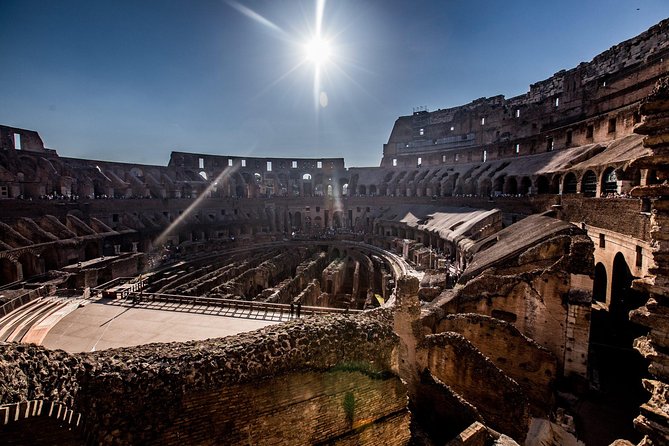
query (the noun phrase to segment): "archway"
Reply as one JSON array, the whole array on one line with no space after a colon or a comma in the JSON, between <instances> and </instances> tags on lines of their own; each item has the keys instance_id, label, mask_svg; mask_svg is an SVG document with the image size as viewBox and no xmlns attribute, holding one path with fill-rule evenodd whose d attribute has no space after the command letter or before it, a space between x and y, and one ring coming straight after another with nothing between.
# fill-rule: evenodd
<instances>
[{"instance_id":1,"label":"archway","mask_svg":"<svg viewBox=\"0 0 669 446\"><path fill-rule=\"evenodd\" d=\"M517 181L515 177L509 177L506 179L505 186L505 192L506 194L515 195L519 192L518 191Z\"/></svg>"},{"instance_id":2,"label":"archway","mask_svg":"<svg viewBox=\"0 0 669 446\"><path fill-rule=\"evenodd\" d=\"M537 179L536 183L537 187L537 194L546 194L550 193L550 183L547 177L542 175L540 175Z\"/></svg>"},{"instance_id":3,"label":"archway","mask_svg":"<svg viewBox=\"0 0 669 446\"><path fill-rule=\"evenodd\" d=\"M614 167L608 167L604 172L602 176L601 187L601 194L614 194L618 193L618 181L616 173Z\"/></svg>"},{"instance_id":4,"label":"archway","mask_svg":"<svg viewBox=\"0 0 669 446\"><path fill-rule=\"evenodd\" d=\"M606 444L616 438L626 438L635 443L641 439L633 426L633 420L638 414L638 406L648 399L641 386L641 381L647 374L647 364L633 347L634 339L645 334L647 330L631 322L628 315L630 311L642 305L648 296L631 289L633 277L622 253L617 253L614 259L610 279L610 297L608 306L594 306L591 316L590 339L588 363L591 388L598 390L597 399L608 408L612 408L610 416L616 419L616 423L609 423L607 437L601 439ZM606 299L604 288L607 280L606 270L603 264L598 263L595 268L595 276L593 286L593 297L599 302Z\"/></svg>"},{"instance_id":5,"label":"archway","mask_svg":"<svg viewBox=\"0 0 669 446\"><path fill-rule=\"evenodd\" d=\"M38 257L29 252L25 252L19 256L18 260L22 267L23 274L23 278L25 279L41 274L41 268Z\"/></svg>"},{"instance_id":6,"label":"archway","mask_svg":"<svg viewBox=\"0 0 669 446\"><path fill-rule=\"evenodd\" d=\"M6 258L0 258L0 285L2 285L14 282L18 280L17 264Z\"/></svg>"},{"instance_id":7,"label":"archway","mask_svg":"<svg viewBox=\"0 0 669 446\"><path fill-rule=\"evenodd\" d=\"M524 178L523 176L520 183L519 194L523 195L527 195L531 193L532 189L532 183L530 178L526 176Z\"/></svg>"},{"instance_id":8,"label":"archway","mask_svg":"<svg viewBox=\"0 0 669 446\"><path fill-rule=\"evenodd\" d=\"M297 230L301 230L302 228L302 217L300 212L298 211L293 214L292 223L293 229Z\"/></svg>"},{"instance_id":9,"label":"archway","mask_svg":"<svg viewBox=\"0 0 669 446\"><path fill-rule=\"evenodd\" d=\"M89 241L85 246L85 260L90 260L99 257L99 245L97 241Z\"/></svg>"},{"instance_id":10,"label":"archway","mask_svg":"<svg viewBox=\"0 0 669 446\"><path fill-rule=\"evenodd\" d=\"M578 182L576 176L573 172L569 172L569 173L565 175L563 185L562 194L573 194L577 193L577 188Z\"/></svg>"},{"instance_id":11,"label":"archway","mask_svg":"<svg viewBox=\"0 0 669 446\"><path fill-rule=\"evenodd\" d=\"M484 178L479 184L479 186L478 195L483 196L490 196L492 193L492 181L488 178Z\"/></svg>"},{"instance_id":12,"label":"archway","mask_svg":"<svg viewBox=\"0 0 669 446\"><path fill-rule=\"evenodd\" d=\"M358 190L358 192L360 196L364 196L367 194L367 190L365 185L359 185Z\"/></svg>"},{"instance_id":13,"label":"archway","mask_svg":"<svg viewBox=\"0 0 669 446\"><path fill-rule=\"evenodd\" d=\"M582 176L581 187L581 192L583 196L590 197L595 197L597 190L597 176L593 171L589 170Z\"/></svg>"},{"instance_id":14,"label":"archway","mask_svg":"<svg viewBox=\"0 0 669 446\"><path fill-rule=\"evenodd\" d=\"M600 261L595 267L594 279L593 284L593 299L598 302L604 303L606 302L607 286L608 279L607 278L607 273L606 269Z\"/></svg>"}]
</instances>

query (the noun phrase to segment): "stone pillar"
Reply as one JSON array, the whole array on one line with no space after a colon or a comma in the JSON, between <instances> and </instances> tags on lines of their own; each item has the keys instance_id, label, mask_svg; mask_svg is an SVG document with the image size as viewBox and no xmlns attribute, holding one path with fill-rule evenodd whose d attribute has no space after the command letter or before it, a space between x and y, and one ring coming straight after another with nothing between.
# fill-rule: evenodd
<instances>
[{"instance_id":1,"label":"stone pillar","mask_svg":"<svg viewBox=\"0 0 669 446\"><path fill-rule=\"evenodd\" d=\"M630 313L631 320L649 328L648 335L635 340L635 347L644 357L650 361L649 370L654 379L643 379L643 385L651 394L650 400L641 406L639 415L634 421L635 427L646 436L641 444L664 445L669 444L669 413L667 401L669 390L669 183L669 76L659 81L650 95L641 106L640 111L644 117L643 122L635 129L636 133L647 135L643 141L644 147L652 150L652 155L637 159L633 165L639 168L655 170L660 184L652 184L642 181L642 186L634 188L631 192L634 197L650 200L651 204L650 231L653 247L653 266L649 268L650 276L634 281L633 287L648 292L650 297L646 305Z\"/></svg>"},{"instance_id":2,"label":"stone pillar","mask_svg":"<svg viewBox=\"0 0 669 446\"><path fill-rule=\"evenodd\" d=\"M410 276L403 276L398 279L396 297L394 317L394 331L400 337L399 368L400 377L407 385L409 395L414 395L419 379L420 371L417 366L418 362L416 356L417 350L423 339L422 327L420 320L420 302L418 298L419 283L417 278Z\"/></svg>"}]
</instances>

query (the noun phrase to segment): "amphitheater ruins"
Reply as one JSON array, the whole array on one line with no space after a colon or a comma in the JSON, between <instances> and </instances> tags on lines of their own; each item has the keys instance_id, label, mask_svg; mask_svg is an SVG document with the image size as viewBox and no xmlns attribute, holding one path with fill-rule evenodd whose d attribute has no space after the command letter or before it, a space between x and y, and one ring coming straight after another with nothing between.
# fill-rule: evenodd
<instances>
[{"instance_id":1,"label":"amphitheater ruins","mask_svg":"<svg viewBox=\"0 0 669 446\"><path fill-rule=\"evenodd\" d=\"M502 96L478 99L461 106L397 118L377 168L345 167L344 158L264 158L173 152L166 166L68 158L45 146L38 132L0 125L0 437L4 444L161 444L579 445L669 445L669 215L669 19L587 61L530 86L528 93L508 99Z\"/></svg>"}]
</instances>

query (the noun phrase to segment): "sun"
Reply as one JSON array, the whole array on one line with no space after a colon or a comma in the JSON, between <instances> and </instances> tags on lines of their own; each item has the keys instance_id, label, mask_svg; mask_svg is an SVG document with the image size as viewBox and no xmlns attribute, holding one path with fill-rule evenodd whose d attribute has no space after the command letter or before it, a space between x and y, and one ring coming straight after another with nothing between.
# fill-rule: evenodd
<instances>
[{"instance_id":1,"label":"sun","mask_svg":"<svg viewBox=\"0 0 669 446\"><path fill-rule=\"evenodd\" d=\"M307 61L311 62L317 66L323 65L330 60L332 53L331 45L328 41L318 36L314 37L304 45L304 54Z\"/></svg>"}]
</instances>

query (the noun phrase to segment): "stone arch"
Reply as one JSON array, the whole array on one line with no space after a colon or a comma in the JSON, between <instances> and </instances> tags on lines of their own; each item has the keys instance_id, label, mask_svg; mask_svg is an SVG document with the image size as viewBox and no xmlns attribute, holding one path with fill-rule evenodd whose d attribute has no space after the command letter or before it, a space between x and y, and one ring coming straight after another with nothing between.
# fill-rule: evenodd
<instances>
[{"instance_id":1,"label":"stone arch","mask_svg":"<svg viewBox=\"0 0 669 446\"><path fill-rule=\"evenodd\" d=\"M365 185L359 185L358 188L358 194L361 196L366 196L367 194L367 189Z\"/></svg>"},{"instance_id":2,"label":"stone arch","mask_svg":"<svg viewBox=\"0 0 669 446\"><path fill-rule=\"evenodd\" d=\"M21 265L24 279L36 276L42 273L42 269L40 263L39 258L30 252L26 251L19 256L18 260Z\"/></svg>"},{"instance_id":3,"label":"stone arch","mask_svg":"<svg viewBox=\"0 0 669 446\"><path fill-rule=\"evenodd\" d=\"M619 192L618 187L618 180L616 172L613 167L607 167L602 174L600 182L600 187L601 195L608 194L616 194Z\"/></svg>"},{"instance_id":4,"label":"stone arch","mask_svg":"<svg viewBox=\"0 0 669 446\"><path fill-rule=\"evenodd\" d=\"M19 264L7 258L0 258L0 285L3 285L14 282L19 280L18 267Z\"/></svg>"},{"instance_id":5,"label":"stone arch","mask_svg":"<svg viewBox=\"0 0 669 446\"><path fill-rule=\"evenodd\" d=\"M53 440L57 438L56 443L61 444L83 444L86 428L82 414L71 409L65 404L43 400L30 400L4 405L1 410L2 419L5 421L3 434L14 440L18 444L46 445L53 444ZM36 419L40 419L38 423L35 423Z\"/></svg>"},{"instance_id":6,"label":"stone arch","mask_svg":"<svg viewBox=\"0 0 669 446\"><path fill-rule=\"evenodd\" d=\"M492 182L490 178L483 178L479 183L478 191L478 195L483 196L491 196L492 194Z\"/></svg>"},{"instance_id":7,"label":"stone arch","mask_svg":"<svg viewBox=\"0 0 669 446\"><path fill-rule=\"evenodd\" d=\"M370 185L369 188L369 194L370 196L374 196L377 195L377 187L374 185Z\"/></svg>"},{"instance_id":8,"label":"stone arch","mask_svg":"<svg viewBox=\"0 0 669 446\"><path fill-rule=\"evenodd\" d=\"M614 258L611 277L611 296L610 305L613 310L617 308L625 306L626 302L625 302L630 292L633 278L625 257L621 252L618 252Z\"/></svg>"},{"instance_id":9,"label":"stone arch","mask_svg":"<svg viewBox=\"0 0 669 446\"><path fill-rule=\"evenodd\" d=\"M298 211L292 215L292 222L291 222L293 229L300 230L302 229L302 217L301 213Z\"/></svg>"},{"instance_id":10,"label":"stone arch","mask_svg":"<svg viewBox=\"0 0 669 446\"><path fill-rule=\"evenodd\" d=\"M597 175L591 170L587 170L583 175L581 181L581 192L583 196L588 197L595 197L597 193Z\"/></svg>"},{"instance_id":11,"label":"stone arch","mask_svg":"<svg viewBox=\"0 0 669 446\"><path fill-rule=\"evenodd\" d=\"M546 194L550 193L550 183L547 177L543 175L541 175L537 177L536 184L536 188L537 194Z\"/></svg>"},{"instance_id":12,"label":"stone arch","mask_svg":"<svg viewBox=\"0 0 669 446\"><path fill-rule=\"evenodd\" d=\"M505 180L504 189L504 193L512 195L516 195L518 192L518 188L517 181L515 177L507 177Z\"/></svg>"},{"instance_id":13,"label":"stone arch","mask_svg":"<svg viewBox=\"0 0 669 446\"><path fill-rule=\"evenodd\" d=\"M99 243L96 241L90 241L88 242L87 242L84 248L84 254L85 260L90 260L99 257Z\"/></svg>"},{"instance_id":14,"label":"stone arch","mask_svg":"<svg viewBox=\"0 0 669 446\"><path fill-rule=\"evenodd\" d=\"M550 182L550 184L549 193L554 194L559 194L560 192L560 188L562 177L560 174L554 174Z\"/></svg>"},{"instance_id":15,"label":"stone arch","mask_svg":"<svg viewBox=\"0 0 669 446\"><path fill-rule=\"evenodd\" d=\"M563 183L562 194L573 194L577 193L577 188L578 182L575 173L569 172L564 176Z\"/></svg>"},{"instance_id":16,"label":"stone arch","mask_svg":"<svg viewBox=\"0 0 669 446\"><path fill-rule=\"evenodd\" d=\"M60 264L58 253L58 251L52 244L42 252L42 256L44 260L44 265L45 271L55 270L59 268Z\"/></svg>"},{"instance_id":17,"label":"stone arch","mask_svg":"<svg viewBox=\"0 0 669 446\"><path fill-rule=\"evenodd\" d=\"M607 272L605 267L600 261L595 267L593 286L593 299L598 302L604 303L606 302L608 283Z\"/></svg>"},{"instance_id":18,"label":"stone arch","mask_svg":"<svg viewBox=\"0 0 669 446\"><path fill-rule=\"evenodd\" d=\"M520 183L518 193L522 195L527 195L531 193L532 191L532 182L530 178L531 177L525 176L523 178L522 176Z\"/></svg>"}]
</instances>

